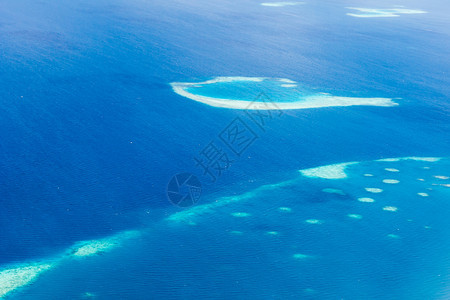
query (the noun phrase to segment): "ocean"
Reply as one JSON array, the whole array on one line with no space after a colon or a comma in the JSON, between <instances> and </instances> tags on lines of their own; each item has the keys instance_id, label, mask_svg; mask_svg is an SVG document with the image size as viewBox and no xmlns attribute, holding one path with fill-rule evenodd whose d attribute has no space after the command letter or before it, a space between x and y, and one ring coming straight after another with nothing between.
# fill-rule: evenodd
<instances>
[{"instance_id":1,"label":"ocean","mask_svg":"<svg viewBox=\"0 0 450 300\"><path fill-rule=\"evenodd\" d=\"M450 106L450 46L449 5L442 1L400 1L394 5L388 1L306 1L292 5L267 6L258 1L107 1L0 1L0 298L17 299L245 299L449 299L449 262ZM319 105L294 109L270 110L262 127L250 110L226 107L241 99L281 106L292 97L312 94ZM194 174L201 183L201 194L188 208L172 205L168 185L174 174ZM214 178L205 172L198 160L211 145L220 145L230 162ZM224 139L228 128L245 123L252 139L233 151ZM426 11L386 17L355 17L352 8L401 9ZM216 106L176 92L173 83L192 83L200 96L223 100ZM360 105L336 106L332 96L363 99ZM204 81L239 77L240 81L199 87ZM370 99L387 99L396 105L366 105ZM294 90L278 97L284 90L273 83L281 79ZM253 86L241 78L265 78ZM358 163L337 167L350 161Z\"/></svg>"}]
</instances>

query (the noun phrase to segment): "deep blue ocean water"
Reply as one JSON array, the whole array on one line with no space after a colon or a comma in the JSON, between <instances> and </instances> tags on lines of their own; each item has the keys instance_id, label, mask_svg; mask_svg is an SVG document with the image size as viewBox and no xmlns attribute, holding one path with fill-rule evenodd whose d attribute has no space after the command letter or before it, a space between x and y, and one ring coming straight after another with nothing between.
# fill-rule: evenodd
<instances>
[{"instance_id":1,"label":"deep blue ocean water","mask_svg":"<svg viewBox=\"0 0 450 300\"><path fill-rule=\"evenodd\" d=\"M243 194L265 184L281 182L299 176L297 170L335 163L407 156L448 157L450 152L450 57L450 29L448 17L450 7L443 1L402 1L396 4L429 11L425 14L405 15L395 18L355 18L346 15L348 6L391 7L390 1L322 1L287 7L263 7L256 1L150 1L17 1L0 1L0 263L4 265L49 257L70 247L76 241L106 237L122 230L145 228L146 235L114 252L60 265L15 295L17 299L76 299L91 291L99 299L217 298L296 299L302 298L349 299L445 299L448 294L449 244L447 191L433 195L439 205L428 211L403 196L396 217L409 206L411 211L401 219L417 219L419 229L436 217L432 238L417 230L405 229L400 246L383 239L395 228L394 224L381 233L373 229L374 244L368 243L367 230L392 222L392 215L380 209L364 213L359 226L340 222L319 232L302 231L299 241L290 232L309 216L299 215L286 222L278 216L263 218L241 230L248 233L233 241L227 233L238 221L218 215L194 226L169 226L161 219L178 211L166 198L166 183L178 172L200 172L192 159L236 117L246 117L243 111L211 107L174 94L169 82L197 81L218 76L237 76L286 78L337 95L398 98L398 107L337 107L289 111L270 121L253 145L213 184L205 185L199 205L214 201L217 197ZM252 215L281 206L323 210L325 221L342 208L331 205L317 206L293 201L306 191L289 188L250 202ZM314 258L298 269L292 267L293 246L314 244ZM265 232L273 229L284 233L269 245Z\"/></svg>"}]
</instances>

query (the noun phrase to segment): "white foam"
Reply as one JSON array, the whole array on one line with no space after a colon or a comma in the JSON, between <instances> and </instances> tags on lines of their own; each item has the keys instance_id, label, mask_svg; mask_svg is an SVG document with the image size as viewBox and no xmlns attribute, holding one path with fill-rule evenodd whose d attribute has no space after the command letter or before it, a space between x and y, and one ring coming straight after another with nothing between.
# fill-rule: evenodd
<instances>
[{"instance_id":1,"label":"white foam","mask_svg":"<svg viewBox=\"0 0 450 300\"><path fill-rule=\"evenodd\" d=\"M391 172L399 172L399 170L394 168L385 168L386 171Z\"/></svg>"},{"instance_id":2,"label":"white foam","mask_svg":"<svg viewBox=\"0 0 450 300\"><path fill-rule=\"evenodd\" d=\"M364 197L360 198L358 198L358 201L366 203L372 203L376 201L372 198Z\"/></svg>"},{"instance_id":3,"label":"white foam","mask_svg":"<svg viewBox=\"0 0 450 300\"><path fill-rule=\"evenodd\" d=\"M393 206L386 206L382 208L384 209L383 210L392 212L396 212L398 209L397 207Z\"/></svg>"},{"instance_id":4,"label":"white foam","mask_svg":"<svg viewBox=\"0 0 450 300\"><path fill-rule=\"evenodd\" d=\"M276 7L291 6L296 5L305 4L305 2L264 2L266 3L261 3L262 6Z\"/></svg>"},{"instance_id":5,"label":"white foam","mask_svg":"<svg viewBox=\"0 0 450 300\"><path fill-rule=\"evenodd\" d=\"M404 9L400 8L390 9L382 9L364 8L350 7L346 7L349 9L356 10L359 12L357 13L347 13L347 15L355 17L363 18L380 17L399 17L400 14L419 14L426 13L426 11L420 10Z\"/></svg>"},{"instance_id":6,"label":"white foam","mask_svg":"<svg viewBox=\"0 0 450 300\"><path fill-rule=\"evenodd\" d=\"M383 183L390 184L397 184L401 181L398 180L392 179L385 179L384 178Z\"/></svg>"},{"instance_id":7,"label":"white foam","mask_svg":"<svg viewBox=\"0 0 450 300\"><path fill-rule=\"evenodd\" d=\"M50 269L54 266L54 262L47 262L45 263L33 263L26 265L18 266L13 268L7 269L0 271L0 298L2 298L11 292L19 288L29 284L36 280L40 274Z\"/></svg>"},{"instance_id":8,"label":"white foam","mask_svg":"<svg viewBox=\"0 0 450 300\"><path fill-rule=\"evenodd\" d=\"M304 176L313 178L336 179L342 179L347 178L347 175L345 171L346 167L353 164L356 164L356 162L351 162L347 163L344 163L329 165L313 168L298 171Z\"/></svg>"},{"instance_id":9,"label":"white foam","mask_svg":"<svg viewBox=\"0 0 450 300\"><path fill-rule=\"evenodd\" d=\"M187 88L199 85L212 84L221 82L248 81L260 82L266 80L275 80L262 77L218 77L207 81L194 83L180 82L176 82L170 83L174 92L182 96L190 99L199 102L215 107L238 109L256 110L260 109L264 110L297 109L303 109L340 106L381 106L385 107L399 105L391 99L393 98L369 98L343 97L317 94L309 96L298 96L299 99L292 102L277 102L269 105L265 102L242 100L236 100L210 97L206 96L198 95L188 92ZM286 83L288 79L274 79Z\"/></svg>"},{"instance_id":10,"label":"white foam","mask_svg":"<svg viewBox=\"0 0 450 300\"><path fill-rule=\"evenodd\" d=\"M379 188L365 188L366 191L372 193L379 193L383 192L383 190Z\"/></svg>"}]
</instances>

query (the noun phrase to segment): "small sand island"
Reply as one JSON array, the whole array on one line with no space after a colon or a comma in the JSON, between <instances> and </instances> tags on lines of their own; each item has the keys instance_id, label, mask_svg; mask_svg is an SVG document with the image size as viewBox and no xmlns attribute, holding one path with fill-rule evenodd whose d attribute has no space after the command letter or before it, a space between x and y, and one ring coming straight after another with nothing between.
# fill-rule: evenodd
<instances>
[{"instance_id":1,"label":"small sand island","mask_svg":"<svg viewBox=\"0 0 450 300\"><path fill-rule=\"evenodd\" d=\"M368 98L345 96L338 96L314 89L306 87L292 80L283 78L249 77L217 77L212 79L200 82L176 82L170 83L174 92L186 98L215 107L237 109L260 110L276 110L305 109L326 107L347 106L377 106L386 107L399 105L390 98L386 98L372 97Z\"/></svg>"}]
</instances>

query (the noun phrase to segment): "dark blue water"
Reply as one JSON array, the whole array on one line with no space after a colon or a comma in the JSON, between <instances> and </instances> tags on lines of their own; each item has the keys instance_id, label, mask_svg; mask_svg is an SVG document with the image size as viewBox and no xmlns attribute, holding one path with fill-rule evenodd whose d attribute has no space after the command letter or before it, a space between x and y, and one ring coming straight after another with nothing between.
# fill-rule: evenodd
<instances>
[{"instance_id":1,"label":"dark blue water","mask_svg":"<svg viewBox=\"0 0 450 300\"><path fill-rule=\"evenodd\" d=\"M125 229L146 228L179 209L172 206L165 195L167 183L176 172L201 173L192 159L237 116L245 117L244 112L211 107L179 96L171 90L169 82L196 81L217 76L246 76L286 78L335 94L365 97L398 97L399 107L346 107L285 111L284 115L271 121L252 146L213 184L205 185L201 202L213 201L215 196L240 194L265 184L290 179L300 169L339 162L372 160L387 157L422 156L450 156L450 81L448 5L442 1L405 3L408 7L426 10L429 14L403 15L397 18L360 19L347 16L346 6L390 6L390 2L336 3L330 1L278 8L260 6L257 1L198 1L194 3L158 1L38 1L0 1L0 264L19 262L52 255L80 240L103 237ZM238 276L241 283L255 274L277 266L253 265L246 274L239 268L220 267L214 256L195 263L179 255L192 239L176 230L170 234L159 228L137 249L161 259L152 283L142 283L143 289L129 297L147 300L146 285L160 285L162 290L150 290L154 299L173 294L175 298L194 299L202 285L206 286L202 295L248 297L261 289L252 279L231 295L226 293L228 281L215 290L212 283ZM220 246L232 262L256 247L259 239L251 240L235 253L229 245L221 245L214 236L200 230L195 233L205 238L204 248ZM181 288L175 293L168 282L179 264L191 270L197 278L198 289ZM290 274L259 297L271 298L300 295L298 290L288 283ZM143 268L135 262L112 272L120 282L135 281L139 272L152 272L152 267ZM399 273L413 271L406 262L392 266ZM69 281L51 286L69 294ZM78 266L60 272L78 274ZM378 282L377 270L365 270ZM107 290L112 279L105 278L101 285ZM92 262L92 268L105 268L106 264ZM171 257L178 257L175 263L164 269ZM30 294L35 299L50 297ZM441 253L439 245L434 245L436 253ZM424 266L413 269L420 273ZM447 240L443 231L439 238ZM344 282L333 283L342 287ZM412 284L405 279L403 285Z\"/></svg>"}]
</instances>

